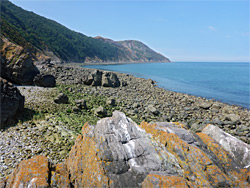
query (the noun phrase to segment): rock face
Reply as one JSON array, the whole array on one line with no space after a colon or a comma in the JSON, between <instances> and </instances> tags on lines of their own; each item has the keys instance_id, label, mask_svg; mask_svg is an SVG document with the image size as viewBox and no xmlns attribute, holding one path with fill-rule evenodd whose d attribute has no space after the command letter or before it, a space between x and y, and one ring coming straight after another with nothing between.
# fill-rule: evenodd
<instances>
[{"instance_id":1,"label":"rock face","mask_svg":"<svg viewBox=\"0 0 250 188\"><path fill-rule=\"evenodd\" d=\"M0 39L1 47L1 76L6 79L14 83L23 85L32 84L34 76L35 77L38 73L39 75L39 71L37 68L33 63L32 55L26 50L22 47L13 43L9 42L6 38L2 38Z\"/></svg>"},{"instance_id":2,"label":"rock face","mask_svg":"<svg viewBox=\"0 0 250 188\"><path fill-rule=\"evenodd\" d=\"M36 86L47 87L55 87L56 85L56 80L54 76L52 75L48 75L38 74L34 79L33 81Z\"/></svg>"},{"instance_id":3,"label":"rock face","mask_svg":"<svg viewBox=\"0 0 250 188\"><path fill-rule=\"evenodd\" d=\"M14 86L6 80L0 77L0 81L1 87L0 92L1 90L1 117L0 115L1 119L0 129L4 129L5 127L15 123L18 117L18 115L20 115L24 107L24 97L21 95L19 90Z\"/></svg>"},{"instance_id":4,"label":"rock face","mask_svg":"<svg viewBox=\"0 0 250 188\"><path fill-rule=\"evenodd\" d=\"M250 186L249 181L250 177L249 166L245 166L249 161L248 157L239 159L243 162L239 163L238 156L228 151L225 144L221 144L206 134L212 134L215 129L211 124L205 127L201 133L195 133L188 130L184 125L177 123L158 122L154 124L150 124L143 122L138 127L131 119L126 117L122 112L114 111L113 116L99 120L95 126L89 125L87 122L82 129L82 135L78 136L75 143L70 152L68 159L64 162L55 166L49 162L47 158L39 156L26 161L22 161L12 174L1 183L5 187L45 187L47 186L56 187L147 187L240 187L245 188ZM218 134L225 134L221 129L217 129ZM241 147L240 144L234 145L234 148ZM247 149L249 146L242 145Z\"/></svg>"}]
</instances>

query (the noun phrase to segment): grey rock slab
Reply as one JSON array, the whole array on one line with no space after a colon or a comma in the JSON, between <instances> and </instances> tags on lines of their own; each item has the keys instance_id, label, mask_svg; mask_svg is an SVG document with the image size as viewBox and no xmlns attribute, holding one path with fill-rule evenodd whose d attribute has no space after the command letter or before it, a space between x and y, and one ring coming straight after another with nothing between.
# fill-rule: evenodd
<instances>
[{"instance_id":1,"label":"grey rock slab","mask_svg":"<svg viewBox=\"0 0 250 188\"><path fill-rule=\"evenodd\" d=\"M102 119L98 121L94 129L94 135L96 142L96 146L98 149L98 155L101 160L105 161L109 161L112 168L107 167L103 167L108 171L107 173L111 179L118 183L117 181L121 181L121 177L126 179L132 175L135 179L135 184L139 185L150 171L154 171L165 170L174 174L180 174L181 172L180 167L177 162L177 159L173 155L166 151L165 147L159 143L155 143L151 140L149 135L134 122L129 118L127 118L123 112L114 111L112 117ZM129 182L124 182L124 187L130 186Z\"/></svg>"}]
</instances>

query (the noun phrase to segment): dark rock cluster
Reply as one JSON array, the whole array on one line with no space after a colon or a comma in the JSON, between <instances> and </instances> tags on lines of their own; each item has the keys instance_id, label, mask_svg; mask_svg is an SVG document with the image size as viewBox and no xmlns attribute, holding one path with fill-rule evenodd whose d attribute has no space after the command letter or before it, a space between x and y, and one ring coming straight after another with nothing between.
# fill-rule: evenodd
<instances>
[{"instance_id":1,"label":"dark rock cluster","mask_svg":"<svg viewBox=\"0 0 250 188\"><path fill-rule=\"evenodd\" d=\"M0 77L0 82L1 86L0 90L1 94L1 115L0 129L3 129L10 125L14 124L22 113L24 106L24 96L21 95L19 90L9 82L6 80Z\"/></svg>"}]
</instances>

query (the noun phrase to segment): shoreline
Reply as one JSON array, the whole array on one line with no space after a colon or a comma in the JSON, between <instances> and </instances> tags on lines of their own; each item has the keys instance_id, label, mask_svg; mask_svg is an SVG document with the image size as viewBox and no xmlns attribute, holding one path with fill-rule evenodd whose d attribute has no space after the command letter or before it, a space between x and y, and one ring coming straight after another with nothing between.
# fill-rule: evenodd
<instances>
[{"instance_id":1,"label":"shoreline","mask_svg":"<svg viewBox=\"0 0 250 188\"><path fill-rule=\"evenodd\" d=\"M166 88L165 89L163 85L162 87L158 85L157 84L158 82L154 80L153 80L156 84L158 86L156 87L162 88L167 91L183 94L186 94L191 96L203 98L208 100L212 100L226 104L226 105L235 106L243 109L250 110L250 106L248 107L243 106L239 104L225 102L221 100L213 98L212 96L211 98L200 96L201 95L196 95L188 93L181 92L170 90ZM127 74L131 76L133 76L139 78L147 79L148 78L142 77L138 77L135 75L129 73L125 73L114 71L106 70L102 69L92 68L85 67L83 66L89 65L93 65L93 64L78 64L72 63L74 64L69 64L65 66L70 67L77 67L86 69L95 70L100 70L104 71L113 72L117 74ZM95 67L95 65L120 65L120 63L115 63L114 61L114 64L94 64ZM133 63L123 63L126 64L142 64L140 63L135 63L131 62ZM145 64L152 63L150 62L145 62ZM160 63L166 63L164 62L157 62ZM167 62L170 63L175 63L173 62Z\"/></svg>"},{"instance_id":2,"label":"shoreline","mask_svg":"<svg viewBox=\"0 0 250 188\"><path fill-rule=\"evenodd\" d=\"M171 62L102 62L90 63L82 62L84 63L79 63L73 62L61 64L61 65L66 66L77 66L75 67L80 66L95 65L116 65L131 64L143 64L158 63L175 63L173 62L169 61Z\"/></svg>"},{"instance_id":3,"label":"shoreline","mask_svg":"<svg viewBox=\"0 0 250 188\"><path fill-rule=\"evenodd\" d=\"M131 75L120 73L115 73L119 79L121 85L117 87L91 86L83 84L82 78L87 75L92 75L97 72L93 69L89 69L73 66L51 65L43 65L39 67L41 73L55 75L58 85L54 88L44 88L33 86L20 86L21 93L25 96L26 99L24 112L29 114L28 119L21 121L14 126L0 132L0 145L2 145L0 164L0 177L6 176L11 173L14 167L22 160L27 159L35 155L43 155L48 157L55 163L63 161L67 158L70 149L74 143L75 139L80 132L84 123L88 122L93 125L102 117L96 115L95 111L101 106L108 112L104 117L111 116L113 111L117 110L123 112L139 125L142 121L151 122L176 122L181 123L194 132L198 132L204 128L207 124L212 124L218 127L246 143L250 144L250 111L241 107L229 105L224 103L190 95L166 90L157 86L153 80L149 79L139 78ZM68 104L57 104L53 102L59 93L65 93L69 98ZM86 108L79 111L75 103L80 100L86 101ZM111 100L114 100L116 104L112 104ZM10 158L9 153L13 153Z\"/></svg>"}]
</instances>

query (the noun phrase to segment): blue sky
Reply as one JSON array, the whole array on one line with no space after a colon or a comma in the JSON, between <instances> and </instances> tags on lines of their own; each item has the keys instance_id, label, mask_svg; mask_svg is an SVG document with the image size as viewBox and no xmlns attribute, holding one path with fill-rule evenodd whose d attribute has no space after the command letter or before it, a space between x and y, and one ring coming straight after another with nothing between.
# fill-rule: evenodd
<instances>
[{"instance_id":1,"label":"blue sky","mask_svg":"<svg viewBox=\"0 0 250 188\"><path fill-rule=\"evenodd\" d=\"M89 36L101 36L115 40L124 40L128 39L139 40L143 42L153 49L168 57L173 61L231 61L250 62L250 57L249 9L250 0L212 0L208 1L200 0L195 0L191 1L187 0L143 0L120 0L114 1L98 0L34 0L10 0L15 4L25 9L54 20L71 29L82 33Z\"/></svg>"}]
</instances>

